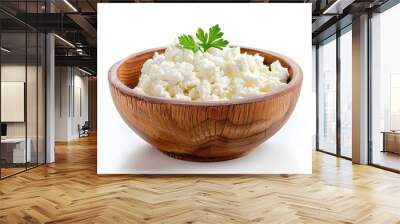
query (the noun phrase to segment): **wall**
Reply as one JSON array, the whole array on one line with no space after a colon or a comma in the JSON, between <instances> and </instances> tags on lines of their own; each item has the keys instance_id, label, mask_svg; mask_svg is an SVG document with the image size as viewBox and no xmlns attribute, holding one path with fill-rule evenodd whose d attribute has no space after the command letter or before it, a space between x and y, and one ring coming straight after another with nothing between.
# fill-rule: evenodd
<instances>
[{"instance_id":1,"label":"wall","mask_svg":"<svg viewBox=\"0 0 400 224\"><path fill-rule=\"evenodd\" d=\"M68 122L68 117L70 116L69 105L69 98L68 91L69 93L70 76L70 72L68 67L56 67L55 70L55 141L64 141L68 140L69 127Z\"/></svg>"},{"instance_id":2,"label":"wall","mask_svg":"<svg viewBox=\"0 0 400 224\"><path fill-rule=\"evenodd\" d=\"M12 64L14 65L8 64L10 65L2 65L1 68L1 81L18 81L25 82L25 65ZM9 122L11 123L7 123L7 137L25 137L25 123L23 122ZM32 67L28 67L28 71L32 69ZM1 108L2 110L7 108ZM30 95L32 94L27 94Z\"/></svg>"},{"instance_id":3,"label":"wall","mask_svg":"<svg viewBox=\"0 0 400 224\"><path fill-rule=\"evenodd\" d=\"M36 66L29 66L28 64L27 69L27 111L27 116L28 136L29 138L29 133L36 132L37 112L37 106L42 107L42 101L39 101L40 105L36 105L38 104L36 88L37 83L36 76ZM8 64L10 65L1 65L1 75L2 73L1 81L18 81L25 82L25 65L21 65L13 64L15 65ZM7 137L25 137L25 123L21 122L10 122L7 126ZM39 69L39 75L41 72ZM1 110L6 109L5 107Z\"/></svg>"},{"instance_id":4,"label":"wall","mask_svg":"<svg viewBox=\"0 0 400 224\"><path fill-rule=\"evenodd\" d=\"M55 72L56 75L55 80L55 131L55 141L67 141L79 138L78 125L83 125L85 121L88 121L88 77L86 76L76 68L68 67L56 67Z\"/></svg>"},{"instance_id":5,"label":"wall","mask_svg":"<svg viewBox=\"0 0 400 224\"><path fill-rule=\"evenodd\" d=\"M72 103L73 107L72 109L72 113L71 128L72 126L71 133L74 139L79 137L78 126L79 125L83 126L82 125L86 122L84 121L88 121L88 77L79 75L83 73L79 73L77 76L75 72L73 84L74 88L73 87L74 93L73 91L74 96L72 96L73 101Z\"/></svg>"}]
</instances>

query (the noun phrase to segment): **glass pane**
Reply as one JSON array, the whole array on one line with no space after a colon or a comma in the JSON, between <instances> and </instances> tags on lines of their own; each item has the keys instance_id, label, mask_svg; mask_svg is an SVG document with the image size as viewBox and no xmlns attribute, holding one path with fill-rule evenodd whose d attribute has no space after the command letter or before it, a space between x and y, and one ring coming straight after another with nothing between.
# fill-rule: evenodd
<instances>
[{"instance_id":1,"label":"glass pane","mask_svg":"<svg viewBox=\"0 0 400 224\"><path fill-rule=\"evenodd\" d=\"M400 52L400 34L398 31L398 23L400 20L400 4L380 14L375 15L372 19L372 66L372 110L371 114L372 126L372 163L393 169L400 170L400 107L399 103L400 95L400 64L398 58L398 52Z\"/></svg>"},{"instance_id":2,"label":"glass pane","mask_svg":"<svg viewBox=\"0 0 400 224\"><path fill-rule=\"evenodd\" d=\"M319 46L318 51L318 62L319 68L318 75L318 113L319 117L318 130L318 145L320 150L322 150L333 153L336 153L336 41L335 39L327 43Z\"/></svg>"},{"instance_id":3,"label":"glass pane","mask_svg":"<svg viewBox=\"0 0 400 224\"><path fill-rule=\"evenodd\" d=\"M38 60L38 51L37 47L38 43L38 37L36 32L27 33L27 60L28 58L27 65L27 97L26 101L27 105L27 142L28 146L27 149L31 151L30 156L31 158L27 164L28 168L33 167L37 165L37 160L38 156L37 152L38 148L37 139L38 126L37 121L38 121L37 116L38 115L37 110L38 110L37 103L37 97L38 99L37 90L38 90L37 86L38 66L37 68Z\"/></svg>"},{"instance_id":4,"label":"glass pane","mask_svg":"<svg viewBox=\"0 0 400 224\"><path fill-rule=\"evenodd\" d=\"M39 59L38 66L38 75L37 79L38 83L38 144L38 163L41 164L45 163L45 56L46 58L45 49L45 35L39 32L38 39L38 61Z\"/></svg>"},{"instance_id":5,"label":"glass pane","mask_svg":"<svg viewBox=\"0 0 400 224\"><path fill-rule=\"evenodd\" d=\"M26 35L23 31L19 33L1 33L1 42L2 48L7 50L1 50L2 57L1 66L1 123L2 127L1 152L1 168L2 178L25 170L26 161L30 161L30 151L26 151L26 132L25 105L26 83Z\"/></svg>"},{"instance_id":6,"label":"glass pane","mask_svg":"<svg viewBox=\"0 0 400 224\"><path fill-rule=\"evenodd\" d=\"M26 86L27 92L26 97L26 106L27 119L26 123L27 127L27 150L31 152L30 155L30 160L28 160L27 167L29 168L33 167L37 165L37 96L37 76L38 70L37 66L38 60L38 48L37 50L38 40L37 33L33 30L27 29L27 75ZM38 5L36 1L32 2L27 2L26 11L28 13L37 13L38 9ZM35 23L34 19L31 18L31 22Z\"/></svg>"},{"instance_id":7,"label":"glass pane","mask_svg":"<svg viewBox=\"0 0 400 224\"><path fill-rule=\"evenodd\" d=\"M340 61L341 67L340 92L340 108L341 130L341 155L351 158L352 156L352 34L351 30L343 34L340 38Z\"/></svg>"}]
</instances>

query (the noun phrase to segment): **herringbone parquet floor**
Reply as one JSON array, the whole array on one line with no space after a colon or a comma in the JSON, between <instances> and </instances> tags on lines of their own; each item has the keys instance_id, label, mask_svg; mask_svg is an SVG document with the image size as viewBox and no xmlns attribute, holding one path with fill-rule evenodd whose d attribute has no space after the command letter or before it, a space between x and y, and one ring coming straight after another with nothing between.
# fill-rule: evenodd
<instances>
[{"instance_id":1,"label":"herringbone parquet floor","mask_svg":"<svg viewBox=\"0 0 400 224\"><path fill-rule=\"evenodd\" d=\"M318 152L313 152L313 174L284 176L273 175L257 176L246 175L234 176L139 176L131 175L109 176L97 176L96 171L96 137L90 137L80 141L57 145L57 163L40 167L7 179L0 181L0 223L173 223L318 223L369 223L373 224L400 223L400 175L368 166L351 165L351 162Z\"/></svg>"}]
</instances>

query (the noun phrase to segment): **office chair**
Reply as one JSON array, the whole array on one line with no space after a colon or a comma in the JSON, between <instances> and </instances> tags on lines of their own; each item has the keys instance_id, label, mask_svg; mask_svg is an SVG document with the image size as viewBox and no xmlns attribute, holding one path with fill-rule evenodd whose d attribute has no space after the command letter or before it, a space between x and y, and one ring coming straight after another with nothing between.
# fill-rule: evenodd
<instances>
[{"instance_id":1,"label":"office chair","mask_svg":"<svg viewBox=\"0 0 400 224\"><path fill-rule=\"evenodd\" d=\"M87 137L89 134L90 124L89 126L89 121L85 121L85 122L80 128L80 125L78 125L79 133L79 138L83 137Z\"/></svg>"}]
</instances>

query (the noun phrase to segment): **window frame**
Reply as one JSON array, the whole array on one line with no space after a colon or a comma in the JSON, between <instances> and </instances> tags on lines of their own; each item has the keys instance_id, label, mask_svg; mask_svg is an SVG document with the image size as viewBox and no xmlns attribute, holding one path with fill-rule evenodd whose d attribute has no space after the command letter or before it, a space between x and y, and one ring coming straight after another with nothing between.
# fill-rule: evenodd
<instances>
[{"instance_id":1,"label":"window frame","mask_svg":"<svg viewBox=\"0 0 400 224\"><path fill-rule=\"evenodd\" d=\"M330 36L322 40L316 44L316 151L322 152L327 154L346 159L351 161L353 158L342 155L341 151L341 119L340 114L341 110L340 106L341 102L341 88L340 90L341 82L341 67L340 62L341 58L340 51L340 37L346 33L352 31L352 22ZM319 71L319 52L318 50L321 44L325 44L331 41L336 41L336 62L335 60L336 66L336 152L334 153L325 150L320 148L319 139L320 132L319 125L319 94L320 85L319 81L320 76Z\"/></svg>"}]
</instances>

